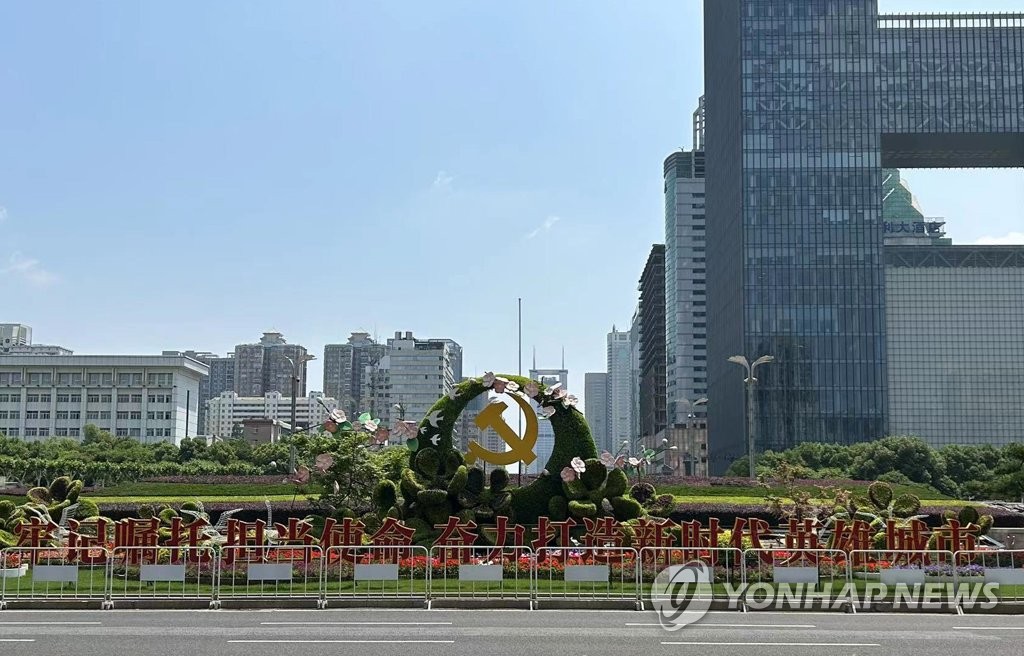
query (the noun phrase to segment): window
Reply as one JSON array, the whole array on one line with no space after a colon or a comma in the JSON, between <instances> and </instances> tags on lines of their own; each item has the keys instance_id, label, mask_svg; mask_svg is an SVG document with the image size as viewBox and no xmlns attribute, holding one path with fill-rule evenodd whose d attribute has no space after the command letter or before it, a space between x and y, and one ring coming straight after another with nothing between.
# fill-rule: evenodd
<instances>
[{"instance_id":1,"label":"window","mask_svg":"<svg viewBox=\"0 0 1024 656\"><path fill-rule=\"evenodd\" d=\"M78 428L71 428L67 430L70 437L78 437L80 434L80 429Z\"/></svg>"},{"instance_id":2,"label":"window","mask_svg":"<svg viewBox=\"0 0 1024 656\"><path fill-rule=\"evenodd\" d=\"M26 419L32 420L33 419L38 419L39 417L39 412L37 411L26 411Z\"/></svg>"},{"instance_id":3,"label":"window","mask_svg":"<svg viewBox=\"0 0 1024 656\"><path fill-rule=\"evenodd\" d=\"M68 435L68 429L66 428L59 428L55 429L55 435L59 437L67 437Z\"/></svg>"},{"instance_id":4,"label":"window","mask_svg":"<svg viewBox=\"0 0 1024 656\"><path fill-rule=\"evenodd\" d=\"M129 403L130 397L130 395L126 394L119 394L117 398L117 402L120 404L121 403Z\"/></svg>"},{"instance_id":5,"label":"window","mask_svg":"<svg viewBox=\"0 0 1024 656\"><path fill-rule=\"evenodd\" d=\"M10 395L6 394L0 394L0 403L5 402L9 402L10 400Z\"/></svg>"},{"instance_id":6,"label":"window","mask_svg":"<svg viewBox=\"0 0 1024 656\"><path fill-rule=\"evenodd\" d=\"M101 414L97 411L87 411L86 416L87 420L98 420L99 418L99 414Z\"/></svg>"},{"instance_id":7,"label":"window","mask_svg":"<svg viewBox=\"0 0 1024 656\"><path fill-rule=\"evenodd\" d=\"M133 403L142 403L143 395L141 394L133 394L132 393L130 402Z\"/></svg>"},{"instance_id":8,"label":"window","mask_svg":"<svg viewBox=\"0 0 1024 656\"><path fill-rule=\"evenodd\" d=\"M135 412L130 412L130 417L128 417L132 420L141 420L141 412L137 411L133 411Z\"/></svg>"},{"instance_id":9,"label":"window","mask_svg":"<svg viewBox=\"0 0 1024 656\"><path fill-rule=\"evenodd\" d=\"M7 419L8 417L8 411L0 411L0 419Z\"/></svg>"},{"instance_id":10,"label":"window","mask_svg":"<svg viewBox=\"0 0 1024 656\"><path fill-rule=\"evenodd\" d=\"M100 395L98 394L91 394L87 395L87 402L92 403L99 403L100 401Z\"/></svg>"},{"instance_id":11,"label":"window","mask_svg":"<svg viewBox=\"0 0 1024 656\"><path fill-rule=\"evenodd\" d=\"M53 397L49 394L41 394L40 397L40 402L47 403L51 402L52 398Z\"/></svg>"},{"instance_id":12,"label":"window","mask_svg":"<svg viewBox=\"0 0 1024 656\"><path fill-rule=\"evenodd\" d=\"M129 436L137 438L140 437L141 431L141 429L137 428L133 428L129 429Z\"/></svg>"},{"instance_id":13,"label":"window","mask_svg":"<svg viewBox=\"0 0 1024 656\"><path fill-rule=\"evenodd\" d=\"M129 413L125 411L119 411L116 416L118 420L127 420L129 417Z\"/></svg>"},{"instance_id":14,"label":"window","mask_svg":"<svg viewBox=\"0 0 1024 656\"><path fill-rule=\"evenodd\" d=\"M68 403L70 400L70 396L67 394L57 394L57 402L60 403Z\"/></svg>"},{"instance_id":15,"label":"window","mask_svg":"<svg viewBox=\"0 0 1024 656\"><path fill-rule=\"evenodd\" d=\"M25 437L34 437L38 436L38 429L34 428L26 428L25 431Z\"/></svg>"},{"instance_id":16,"label":"window","mask_svg":"<svg viewBox=\"0 0 1024 656\"><path fill-rule=\"evenodd\" d=\"M55 417L58 420L65 420L69 419L69 413L66 411L57 411Z\"/></svg>"},{"instance_id":17,"label":"window","mask_svg":"<svg viewBox=\"0 0 1024 656\"><path fill-rule=\"evenodd\" d=\"M70 402L73 403L81 403L82 398L81 394L73 394L71 395L70 396Z\"/></svg>"},{"instance_id":18,"label":"window","mask_svg":"<svg viewBox=\"0 0 1024 656\"><path fill-rule=\"evenodd\" d=\"M110 394L104 394L100 395L100 401L103 403L110 403L112 400L112 395Z\"/></svg>"},{"instance_id":19,"label":"window","mask_svg":"<svg viewBox=\"0 0 1024 656\"><path fill-rule=\"evenodd\" d=\"M101 386L108 387L112 385L113 381L113 377L111 373L88 373L88 384L91 386Z\"/></svg>"},{"instance_id":20,"label":"window","mask_svg":"<svg viewBox=\"0 0 1024 656\"><path fill-rule=\"evenodd\" d=\"M108 411L102 411L98 414L100 415L99 419L109 420L111 417L111 413ZM104 429L108 431L110 430L108 429Z\"/></svg>"},{"instance_id":21,"label":"window","mask_svg":"<svg viewBox=\"0 0 1024 656\"><path fill-rule=\"evenodd\" d=\"M58 373L58 386L80 386L82 383L82 374L78 373Z\"/></svg>"},{"instance_id":22,"label":"window","mask_svg":"<svg viewBox=\"0 0 1024 656\"><path fill-rule=\"evenodd\" d=\"M28 394L26 400L27 403L38 403L40 400L40 396L37 394Z\"/></svg>"},{"instance_id":23,"label":"window","mask_svg":"<svg viewBox=\"0 0 1024 656\"><path fill-rule=\"evenodd\" d=\"M8 437L20 437L20 429L16 427L12 427L4 432Z\"/></svg>"},{"instance_id":24,"label":"window","mask_svg":"<svg viewBox=\"0 0 1024 656\"><path fill-rule=\"evenodd\" d=\"M68 418L72 420L80 420L81 415L80 411L70 411L68 414Z\"/></svg>"},{"instance_id":25,"label":"window","mask_svg":"<svg viewBox=\"0 0 1024 656\"><path fill-rule=\"evenodd\" d=\"M155 429L149 428L147 428L146 435L146 437L155 437Z\"/></svg>"},{"instance_id":26,"label":"window","mask_svg":"<svg viewBox=\"0 0 1024 656\"><path fill-rule=\"evenodd\" d=\"M39 419L48 420L50 419L50 411L39 411Z\"/></svg>"},{"instance_id":27,"label":"window","mask_svg":"<svg viewBox=\"0 0 1024 656\"><path fill-rule=\"evenodd\" d=\"M148 385L160 387L170 387L172 383L172 374L168 373L152 373L148 375Z\"/></svg>"},{"instance_id":28,"label":"window","mask_svg":"<svg viewBox=\"0 0 1024 656\"><path fill-rule=\"evenodd\" d=\"M129 432L127 428L120 428L116 429L116 436L121 437L127 437L129 436Z\"/></svg>"},{"instance_id":29,"label":"window","mask_svg":"<svg viewBox=\"0 0 1024 656\"><path fill-rule=\"evenodd\" d=\"M29 374L29 385L39 386L52 384L52 374L47 372L34 372Z\"/></svg>"},{"instance_id":30,"label":"window","mask_svg":"<svg viewBox=\"0 0 1024 656\"><path fill-rule=\"evenodd\" d=\"M117 387L138 387L142 385L142 373L125 373L123 372L118 374L117 381Z\"/></svg>"},{"instance_id":31,"label":"window","mask_svg":"<svg viewBox=\"0 0 1024 656\"><path fill-rule=\"evenodd\" d=\"M20 386L23 380L21 372L0 372L0 386Z\"/></svg>"}]
</instances>

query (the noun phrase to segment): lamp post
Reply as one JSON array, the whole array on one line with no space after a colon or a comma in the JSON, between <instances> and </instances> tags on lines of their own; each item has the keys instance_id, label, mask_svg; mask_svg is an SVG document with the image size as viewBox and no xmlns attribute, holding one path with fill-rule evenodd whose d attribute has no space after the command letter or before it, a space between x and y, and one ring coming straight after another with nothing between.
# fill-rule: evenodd
<instances>
[{"instance_id":1,"label":"lamp post","mask_svg":"<svg viewBox=\"0 0 1024 656\"><path fill-rule=\"evenodd\" d=\"M691 432L691 428L696 429L696 407L708 404L708 397L702 397L695 400L691 400L686 398L678 399L674 402L685 404L688 408L684 427L688 451L687 452L690 459L690 476L696 476L695 460L690 449L694 447L695 437ZM692 449L696 452L700 449Z\"/></svg>"},{"instance_id":2,"label":"lamp post","mask_svg":"<svg viewBox=\"0 0 1024 656\"><path fill-rule=\"evenodd\" d=\"M742 366L747 374L744 380L746 387L746 398L745 409L747 429L747 450L749 478L754 479L756 475L755 470L755 427L753 407L754 401L754 386L758 380L755 376L756 368L760 365L774 362L775 358L771 355L764 355L758 358L752 363L748 363L747 358L741 355L735 355L728 358L728 361Z\"/></svg>"},{"instance_id":3,"label":"lamp post","mask_svg":"<svg viewBox=\"0 0 1024 656\"><path fill-rule=\"evenodd\" d=\"M297 433L296 421L297 423L297 387L299 380L299 365L315 360L315 356L307 354L302 358L294 359L285 355L281 355L292 366L291 389L291 434Z\"/></svg>"}]
</instances>

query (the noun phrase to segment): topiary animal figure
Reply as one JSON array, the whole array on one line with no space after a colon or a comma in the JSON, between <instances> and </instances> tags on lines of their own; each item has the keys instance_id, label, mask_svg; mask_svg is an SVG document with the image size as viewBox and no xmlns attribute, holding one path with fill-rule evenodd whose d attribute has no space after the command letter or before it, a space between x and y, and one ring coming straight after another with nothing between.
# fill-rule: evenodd
<instances>
[{"instance_id":1,"label":"topiary animal figure","mask_svg":"<svg viewBox=\"0 0 1024 656\"><path fill-rule=\"evenodd\" d=\"M64 510L78 502L84 483L80 480L73 480L65 475L57 478L47 487L39 487L31 488L26 494L29 504L45 510L53 517L60 517Z\"/></svg>"},{"instance_id":2,"label":"topiary animal figure","mask_svg":"<svg viewBox=\"0 0 1024 656\"><path fill-rule=\"evenodd\" d=\"M621 469L607 465L597 458L584 460L575 457L561 473L563 493L566 500L566 515L577 519L592 518L611 515L620 521L626 521L643 515L643 508L637 500L625 496L628 485L627 474ZM554 501L560 508L560 502Z\"/></svg>"},{"instance_id":3,"label":"topiary animal figure","mask_svg":"<svg viewBox=\"0 0 1024 656\"><path fill-rule=\"evenodd\" d=\"M0 549L16 546L16 533L19 525L26 520L23 509L12 502L8 500L0 500Z\"/></svg>"}]
</instances>

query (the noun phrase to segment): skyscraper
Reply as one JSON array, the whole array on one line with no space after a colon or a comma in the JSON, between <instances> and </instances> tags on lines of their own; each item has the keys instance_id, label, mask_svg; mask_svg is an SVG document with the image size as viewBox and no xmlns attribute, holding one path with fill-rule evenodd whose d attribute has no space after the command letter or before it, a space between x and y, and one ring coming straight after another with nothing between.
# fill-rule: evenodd
<instances>
[{"instance_id":1,"label":"skyscraper","mask_svg":"<svg viewBox=\"0 0 1024 656\"><path fill-rule=\"evenodd\" d=\"M617 451L618 447L611 444L608 430L608 375L604 372L589 372L585 374L584 397L585 409L584 414L599 451L606 450L613 453Z\"/></svg>"},{"instance_id":2,"label":"skyscraper","mask_svg":"<svg viewBox=\"0 0 1024 656\"><path fill-rule=\"evenodd\" d=\"M234 390L234 354L229 354L224 358L210 352L202 352L191 350L184 351L163 351L162 356L183 356L207 364L209 374L200 378L198 396L198 429L203 432L206 428L207 402L224 392Z\"/></svg>"},{"instance_id":3,"label":"skyscraper","mask_svg":"<svg viewBox=\"0 0 1024 656\"><path fill-rule=\"evenodd\" d=\"M652 248L640 279L639 373L639 435L648 436L656 434L667 426L666 411L666 365L665 344L666 322L665 287L665 245L656 243Z\"/></svg>"},{"instance_id":4,"label":"skyscraper","mask_svg":"<svg viewBox=\"0 0 1024 656\"><path fill-rule=\"evenodd\" d=\"M756 450L779 450L809 440L844 444L881 437L887 429L887 379L882 200L882 168L1024 165L1024 14L878 15L876 1L705 0L706 178L710 468L714 475L745 453L744 396L741 368L726 361L731 355L773 355L776 361L758 369L755 403Z\"/></svg>"},{"instance_id":5,"label":"skyscraper","mask_svg":"<svg viewBox=\"0 0 1024 656\"><path fill-rule=\"evenodd\" d=\"M323 385L325 394L338 400L340 407L350 414L355 415L364 410L368 410L370 402L364 391L365 368L376 364L385 353L385 345L376 343L366 332L353 332L345 344L327 344L324 349L324 362Z\"/></svg>"},{"instance_id":6,"label":"skyscraper","mask_svg":"<svg viewBox=\"0 0 1024 656\"><path fill-rule=\"evenodd\" d=\"M607 423L609 446L615 446L608 451L616 452L623 441L634 441L632 412L634 372L630 331L618 331L614 325L607 337L608 418Z\"/></svg>"},{"instance_id":7,"label":"skyscraper","mask_svg":"<svg viewBox=\"0 0 1024 656\"><path fill-rule=\"evenodd\" d=\"M236 345L234 352L234 366L235 392L244 397L262 396L267 393L275 391L291 397L293 370L292 362L296 365L298 376L297 396L306 396L306 361L308 352L303 346L287 343L282 334L278 332L265 332L259 343Z\"/></svg>"},{"instance_id":8,"label":"skyscraper","mask_svg":"<svg viewBox=\"0 0 1024 656\"><path fill-rule=\"evenodd\" d=\"M550 457L554 446L554 432L549 421L539 412L539 406L531 401L535 412L538 412L538 440L535 448L536 460L528 466L528 472L537 473L542 470ZM568 390L568 371L564 367L564 359L561 369L537 369L535 360L534 367L529 370L529 378L549 387L556 384L560 384L562 388Z\"/></svg>"},{"instance_id":9,"label":"skyscraper","mask_svg":"<svg viewBox=\"0 0 1024 656\"><path fill-rule=\"evenodd\" d=\"M420 422L439 398L448 393L462 378L462 347L452 339L416 339L411 331L399 332L387 340L385 354L376 364L371 366L373 413L389 424L403 416L406 420Z\"/></svg>"}]
</instances>

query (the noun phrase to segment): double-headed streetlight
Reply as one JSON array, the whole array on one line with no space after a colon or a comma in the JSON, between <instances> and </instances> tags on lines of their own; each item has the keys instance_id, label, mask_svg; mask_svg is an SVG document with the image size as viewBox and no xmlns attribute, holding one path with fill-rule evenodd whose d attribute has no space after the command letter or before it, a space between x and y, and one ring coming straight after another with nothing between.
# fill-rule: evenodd
<instances>
[{"instance_id":1,"label":"double-headed streetlight","mask_svg":"<svg viewBox=\"0 0 1024 656\"><path fill-rule=\"evenodd\" d=\"M735 363L743 367L746 373L744 381L746 385L746 402L745 406L747 429L747 451L749 474L750 479L756 478L755 467L755 424L753 415L754 389L757 380L755 376L756 368L760 365L774 362L775 358L771 355L764 355L758 358L752 363L748 363L747 358L741 355L735 355L728 358L729 362Z\"/></svg>"},{"instance_id":2,"label":"double-headed streetlight","mask_svg":"<svg viewBox=\"0 0 1024 656\"><path fill-rule=\"evenodd\" d=\"M281 356L290 364L292 369L291 386L291 434L297 433L296 420L297 422L297 387L300 380L299 373L299 365L304 365L308 362L317 359L312 355L306 354L299 358L294 358L284 355ZM310 407L310 418L312 409Z\"/></svg>"}]
</instances>

